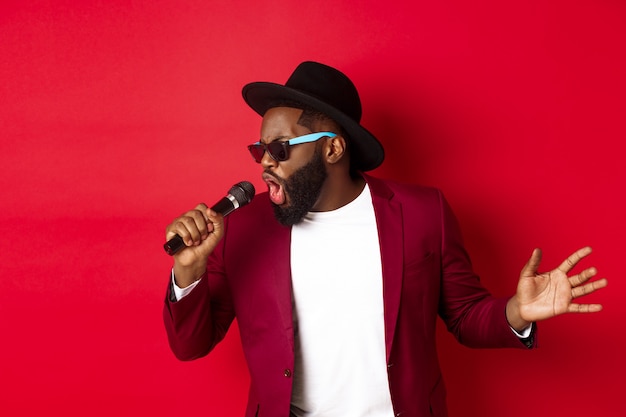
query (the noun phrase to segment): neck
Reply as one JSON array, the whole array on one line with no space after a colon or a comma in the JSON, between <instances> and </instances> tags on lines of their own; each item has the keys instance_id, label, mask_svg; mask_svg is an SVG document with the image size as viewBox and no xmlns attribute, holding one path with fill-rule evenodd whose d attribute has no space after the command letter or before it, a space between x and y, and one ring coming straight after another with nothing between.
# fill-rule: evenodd
<instances>
[{"instance_id":1,"label":"neck","mask_svg":"<svg viewBox=\"0 0 626 417\"><path fill-rule=\"evenodd\" d=\"M318 212L335 210L348 204L358 197L363 190L366 181L360 175L356 178L352 178L347 172L343 175L329 175L324 185L319 198L312 210Z\"/></svg>"}]
</instances>

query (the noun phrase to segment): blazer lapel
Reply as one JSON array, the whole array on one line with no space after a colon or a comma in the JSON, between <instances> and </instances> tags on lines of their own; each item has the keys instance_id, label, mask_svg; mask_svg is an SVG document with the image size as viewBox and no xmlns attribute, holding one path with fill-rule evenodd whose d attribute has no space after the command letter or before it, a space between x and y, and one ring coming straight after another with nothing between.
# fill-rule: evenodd
<instances>
[{"instance_id":1,"label":"blazer lapel","mask_svg":"<svg viewBox=\"0 0 626 417\"><path fill-rule=\"evenodd\" d=\"M291 227L277 226L269 241L272 241L272 254L275 258L275 262L273 268L274 282L276 290L276 299L278 310L280 311L282 327L287 333L292 349L294 348L293 317L292 312L293 304L292 299L291 276L290 258L291 234Z\"/></svg>"},{"instance_id":2,"label":"blazer lapel","mask_svg":"<svg viewBox=\"0 0 626 417\"><path fill-rule=\"evenodd\" d=\"M378 230L381 256L383 283L385 334L387 361L389 361L399 310L402 285L403 267L403 219L402 206L393 200L393 192L380 180L364 175L371 192Z\"/></svg>"}]
</instances>

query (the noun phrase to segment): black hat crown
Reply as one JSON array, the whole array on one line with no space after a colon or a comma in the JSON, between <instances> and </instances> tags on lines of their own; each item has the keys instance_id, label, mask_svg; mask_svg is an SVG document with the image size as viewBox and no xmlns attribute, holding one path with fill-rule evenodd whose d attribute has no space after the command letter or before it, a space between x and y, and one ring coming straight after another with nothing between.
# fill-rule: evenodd
<instances>
[{"instance_id":1,"label":"black hat crown","mask_svg":"<svg viewBox=\"0 0 626 417\"><path fill-rule=\"evenodd\" d=\"M368 131L360 125L362 110L361 104L357 89L352 82L346 75L334 68L320 63L308 61L300 64L291 75L284 86L279 84L267 82L254 82L244 86L242 93L247 104L261 116L278 100L286 100L299 102L327 115L338 123L347 133L351 151L352 164L357 170L366 171L379 167L384 158L384 150L379 141Z\"/></svg>"}]
</instances>

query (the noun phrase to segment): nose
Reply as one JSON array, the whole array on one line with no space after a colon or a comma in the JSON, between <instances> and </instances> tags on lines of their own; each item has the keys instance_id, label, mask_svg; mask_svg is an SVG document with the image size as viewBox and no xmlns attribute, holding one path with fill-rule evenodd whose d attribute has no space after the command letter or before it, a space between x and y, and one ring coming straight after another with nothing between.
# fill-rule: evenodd
<instances>
[{"instance_id":1,"label":"nose","mask_svg":"<svg viewBox=\"0 0 626 417\"><path fill-rule=\"evenodd\" d=\"M269 153L266 149L263 155L260 163L264 169L267 169L272 167L276 167L277 163L269 154Z\"/></svg>"}]
</instances>

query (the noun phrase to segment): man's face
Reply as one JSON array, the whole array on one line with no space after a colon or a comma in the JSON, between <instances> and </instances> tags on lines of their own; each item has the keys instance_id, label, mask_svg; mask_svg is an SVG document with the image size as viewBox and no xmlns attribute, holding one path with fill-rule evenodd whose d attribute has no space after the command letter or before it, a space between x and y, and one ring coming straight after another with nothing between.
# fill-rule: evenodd
<instances>
[{"instance_id":1,"label":"man's face","mask_svg":"<svg viewBox=\"0 0 626 417\"><path fill-rule=\"evenodd\" d=\"M267 183L271 201L274 207L275 216L280 223L289 226L299 223L308 212L314 209L319 198L327 176L326 166L323 159L322 146L321 142L305 143L291 147L288 160L278 162L272 159L266 151L261 162L264 170L262 179ZM261 131L261 141L265 143L276 141L284 141L307 134L312 133L308 128L297 124L303 110L278 106L267 111L263 119Z\"/></svg>"}]
</instances>

